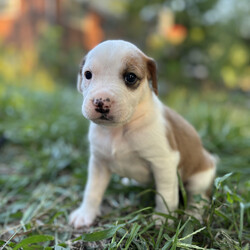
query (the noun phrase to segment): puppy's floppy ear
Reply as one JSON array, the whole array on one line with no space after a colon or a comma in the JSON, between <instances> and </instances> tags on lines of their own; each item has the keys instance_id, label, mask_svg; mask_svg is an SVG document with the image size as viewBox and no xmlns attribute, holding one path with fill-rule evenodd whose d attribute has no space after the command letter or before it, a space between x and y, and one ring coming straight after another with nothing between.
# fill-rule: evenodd
<instances>
[{"instance_id":1,"label":"puppy's floppy ear","mask_svg":"<svg viewBox=\"0 0 250 250\"><path fill-rule=\"evenodd\" d=\"M84 65L86 59L85 58L87 57L84 57L81 62L79 66L79 70L77 78L77 88L80 93L82 93L82 85L81 87L82 81L82 69Z\"/></svg>"},{"instance_id":2,"label":"puppy's floppy ear","mask_svg":"<svg viewBox=\"0 0 250 250\"><path fill-rule=\"evenodd\" d=\"M154 91L156 95L158 95L158 91L157 76L157 68L156 63L154 59L148 57L147 60L148 77L152 82L152 86L153 90Z\"/></svg>"}]
</instances>

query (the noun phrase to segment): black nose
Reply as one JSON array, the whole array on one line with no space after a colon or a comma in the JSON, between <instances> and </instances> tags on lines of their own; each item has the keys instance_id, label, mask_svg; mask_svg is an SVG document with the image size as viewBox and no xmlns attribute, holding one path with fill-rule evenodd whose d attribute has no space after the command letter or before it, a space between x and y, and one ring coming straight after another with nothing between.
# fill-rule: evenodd
<instances>
[{"instance_id":1,"label":"black nose","mask_svg":"<svg viewBox=\"0 0 250 250\"><path fill-rule=\"evenodd\" d=\"M95 111L102 114L106 114L109 113L110 109L109 108L110 106L103 103L107 102L111 102L110 101L107 97L106 101L105 98L103 101L102 98L98 98L100 99L95 99L94 98L93 103L96 108L95 107Z\"/></svg>"}]
</instances>

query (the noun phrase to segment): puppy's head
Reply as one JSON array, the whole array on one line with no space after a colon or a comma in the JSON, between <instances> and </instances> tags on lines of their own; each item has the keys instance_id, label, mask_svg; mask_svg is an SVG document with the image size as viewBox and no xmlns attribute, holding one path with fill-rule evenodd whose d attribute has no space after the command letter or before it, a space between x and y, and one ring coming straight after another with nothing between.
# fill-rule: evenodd
<instances>
[{"instance_id":1,"label":"puppy's head","mask_svg":"<svg viewBox=\"0 0 250 250\"><path fill-rule=\"evenodd\" d=\"M142 100L149 87L148 81L152 79L152 88L157 95L156 66L154 60L148 57L132 44L124 41L115 40L113 41L107 41L100 44L90 51L83 60L80 66L80 70L78 76L78 89L83 95L82 114L88 119L98 124L111 125L122 125L128 122L132 116L136 107Z\"/></svg>"}]
</instances>

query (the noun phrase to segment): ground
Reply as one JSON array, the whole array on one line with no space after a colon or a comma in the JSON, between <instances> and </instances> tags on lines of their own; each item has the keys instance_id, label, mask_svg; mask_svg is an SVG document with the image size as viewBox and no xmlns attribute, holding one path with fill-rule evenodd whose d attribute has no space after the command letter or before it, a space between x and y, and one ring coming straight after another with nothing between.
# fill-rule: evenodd
<instances>
[{"instance_id":1,"label":"ground","mask_svg":"<svg viewBox=\"0 0 250 250\"><path fill-rule=\"evenodd\" d=\"M0 187L0 244L7 249L120 249L177 249L249 249L250 235L250 133L249 98L246 94L207 90L191 91L184 88L174 89L162 100L180 113L195 126L202 138L205 147L220 158L216 179L214 184L212 201L205 208L204 222L200 223L195 218L187 216L184 211L185 201L177 211L177 217L165 216L175 222L157 227L152 219L154 203L154 192L153 187L142 188L137 186L124 184L118 176L114 176L104 198L103 207L103 216L99 218L92 227L74 231L68 224L69 213L80 204L86 179L88 156L88 149L86 137L88 122L81 116L81 97L72 87L58 87L51 93L5 86L0 94ZM182 190L184 202L186 193Z\"/></svg>"}]
</instances>

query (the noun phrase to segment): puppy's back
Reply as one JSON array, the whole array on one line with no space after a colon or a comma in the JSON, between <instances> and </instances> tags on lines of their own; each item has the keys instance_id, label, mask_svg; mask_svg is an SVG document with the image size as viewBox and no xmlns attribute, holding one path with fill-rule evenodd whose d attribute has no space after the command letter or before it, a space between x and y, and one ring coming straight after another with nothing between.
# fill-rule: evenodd
<instances>
[{"instance_id":1,"label":"puppy's back","mask_svg":"<svg viewBox=\"0 0 250 250\"><path fill-rule=\"evenodd\" d=\"M191 176L195 174L206 170L214 167L214 161L212 155L205 150L198 134L192 125L190 124L176 112L168 107L165 107L164 114L169 126L167 133L167 138L172 149L179 151L180 155L180 162L178 167L184 184Z\"/></svg>"}]
</instances>

